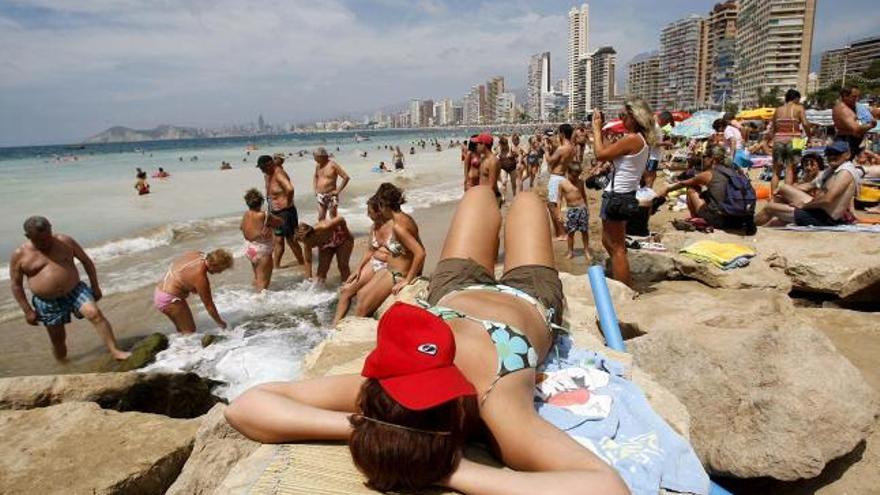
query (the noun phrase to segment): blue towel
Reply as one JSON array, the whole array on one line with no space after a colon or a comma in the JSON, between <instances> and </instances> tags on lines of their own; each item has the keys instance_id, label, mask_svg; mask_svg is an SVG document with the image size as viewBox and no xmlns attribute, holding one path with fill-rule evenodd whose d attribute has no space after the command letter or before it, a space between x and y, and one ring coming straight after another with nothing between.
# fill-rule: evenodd
<instances>
[{"instance_id":1,"label":"blue towel","mask_svg":"<svg viewBox=\"0 0 880 495\"><path fill-rule=\"evenodd\" d=\"M574 347L571 338L562 334L557 339L548 357L537 370L551 372L573 367L585 369L593 368L605 371L611 375L607 386L597 389L594 393L611 396L613 401L611 410L607 417L600 419L579 418L569 410L536 400L536 409L541 417L568 433L577 441L591 450L616 469L634 495L656 495L661 488L679 492L687 492L706 495L709 490L709 478L690 444L677 434L652 409L638 386L622 377L624 369L621 364L608 359L602 354Z\"/></svg>"}]
</instances>

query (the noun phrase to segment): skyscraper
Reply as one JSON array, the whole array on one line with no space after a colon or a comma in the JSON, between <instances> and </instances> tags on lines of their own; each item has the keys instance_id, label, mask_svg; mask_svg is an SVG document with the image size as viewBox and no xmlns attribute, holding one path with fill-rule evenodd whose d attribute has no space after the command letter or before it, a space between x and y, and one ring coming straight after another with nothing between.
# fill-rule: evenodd
<instances>
[{"instance_id":1,"label":"skyscraper","mask_svg":"<svg viewBox=\"0 0 880 495\"><path fill-rule=\"evenodd\" d=\"M767 93L776 87L781 95L789 88L797 88L802 94L806 94L815 17L816 0L741 0L737 17L736 52L737 90L743 108L757 104L759 92Z\"/></svg>"},{"instance_id":2,"label":"skyscraper","mask_svg":"<svg viewBox=\"0 0 880 495\"><path fill-rule=\"evenodd\" d=\"M705 73L704 66L706 62L705 47L705 26L704 19L696 14L668 24L661 32L660 45L660 69L663 75L663 82L661 88L661 105L669 109L692 109L701 105L704 94L703 78Z\"/></svg>"},{"instance_id":3,"label":"skyscraper","mask_svg":"<svg viewBox=\"0 0 880 495\"><path fill-rule=\"evenodd\" d=\"M505 92L504 78L500 76L496 76L488 81L486 87L486 110L485 115L486 119L483 123L490 123L496 121L496 108L498 97Z\"/></svg>"},{"instance_id":4,"label":"skyscraper","mask_svg":"<svg viewBox=\"0 0 880 495\"><path fill-rule=\"evenodd\" d=\"M842 79L844 60L846 58L847 48L840 48L838 49L827 50L822 53L820 63L819 82L819 86L824 88L830 86L835 83L840 83Z\"/></svg>"},{"instance_id":5,"label":"skyscraper","mask_svg":"<svg viewBox=\"0 0 880 495\"><path fill-rule=\"evenodd\" d=\"M585 3L579 9L573 6L569 13L569 36L568 57L569 81L568 86L570 95L569 102L569 112L573 118L583 118L584 110L590 107L589 68L588 54L589 50L589 5Z\"/></svg>"},{"instance_id":6,"label":"skyscraper","mask_svg":"<svg viewBox=\"0 0 880 495\"><path fill-rule=\"evenodd\" d=\"M590 73L591 85L590 98L593 107L605 112L609 100L616 94L615 74L616 66L616 51L610 46L600 48L591 54L591 69Z\"/></svg>"},{"instance_id":7,"label":"skyscraper","mask_svg":"<svg viewBox=\"0 0 880 495\"><path fill-rule=\"evenodd\" d=\"M526 112L533 120L540 120L542 101L542 95L550 91L550 52L544 52L533 55L530 59L527 78L527 91Z\"/></svg>"},{"instance_id":8,"label":"skyscraper","mask_svg":"<svg viewBox=\"0 0 880 495\"><path fill-rule=\"evenodd\" d=\"M410 100L409 111L409 123L411 127L418 127L421 121L422 103L420 99L414 98Z\"/></svg>"},{"instance_id":9,"label":"skyscraper","mask_svg":"<svg viewBox=\"0 0 880 495\"><path fill-rule=\"evenodd\" d=\"M825 51L822 55L818 82L820 87L827 87L835 83L841 83L844 79L844 67L847 76L858 76L865 72L873 62L880 60L880 35L858 40L843 48Z\"/></svg>"},{"instance_id":10,"label":"skyscraper","mask_svg":"<svg viewBox=\"0 0 880 495\"><path fill-rule=\"evenodd\" d=\"M738 9L738 3L733 0L729 0L723 3L716 4L708 16L706 22L706 63L704 69L703 81L704 85L705 104L718 107L734 100L736 33L736 21Z\"/></svg>"},{"instance_id":11,"label":"skyscraper","mask_svg":"<svg viewBox=\"0 0 880 495\"><path fill-rule=\"evenodd\" d=\"M627 94L643 99L649 105L655 110L659 110L661 106L660 101L661 74L660 67L660 56L658 52L653 52L649 53L637 55L628 65Z\"/></svg>"},{"instance_id":12,"label":"skyscraper","mask_svg":"<svg viewBox=\"0 0 880 495\"><path fill-rule=\"evenodd\" d=\"M481 95L480 96L482 86L473 86L468 94L464 97L462 113L463 123L469 125L476 125L481 123L481 109L480 105Z\"/></svg>"}]
</instances>

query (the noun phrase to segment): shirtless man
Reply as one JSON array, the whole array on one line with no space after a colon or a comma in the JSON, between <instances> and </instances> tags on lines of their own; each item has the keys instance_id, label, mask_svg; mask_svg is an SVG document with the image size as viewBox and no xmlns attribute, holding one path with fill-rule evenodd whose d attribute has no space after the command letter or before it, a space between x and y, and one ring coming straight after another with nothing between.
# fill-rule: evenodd
<instances>
[{"instance_id":1,"label":"shirtless man","mask_svg":"<svg viewBox=\"0 0 880 495\"><path fill-rule=\"evenodd\" d=\"M548 138L546 142L550 145L550 154L547 159L551 174L548 185L548 205L554 226L555 240L567 240L567 235L561 217L559 204L560 200L560 184L566 177L569 168L575 159L576 151L572 142L573 130L572 126L568 124L561 124L558 129L559 146Z\"/></svg>"},{"instance_id":2,"label":"shirtless man","mask_svg":"<svg viewBox=\"0 0 880 495\"><path fill-rule=\"evenodd\" d=\"M586 195L584 181L580 179L580 172L577 168L573 167L568 170L567 178L560 183L560 193L564 196L567 206L566 217L564 221L565 230L567 234L567 251L566 258L570 259L574 257L575 234L580 231L584 248L584 256L589 262L589 213L586 201Z\"/></svg>"},{"instance_id":3,"label":"shirtless man","mask_svg":"<svg viewBox=\"0 0 880 495\"><path fill-rule=\"evenodd\" d=\"M263 172L270 201L270 212L282 220L282 224L275 228L273 259L275 268L280 268L285 248L285 240L293 252L298 264L303 265L303 256L301 247L295 238L295 233L298 223L298 214L294 202L294 187L288 175L273 158L267 155L263 155L258 158L257 167Z\"/></svg>"},{"instance_id":4,"label":"shirtless man","mask_svg":"<svg viewBox=\"0 0 880 495\"><path fill-rule=\"evenodd\" d=\"M858 120L856 112L856 103L859 99L860 95L860 89L853 87L845 87L840 90L840 99L833 108L832 113L832 118L836 132L836 136L835 140L841 140L847 142L850 148L851 157L856 157L861 151L861 144L866 133L876 125L876 120L863 124Z\"/></svg>"},{"instance_id":5,"label":"shirtless man","mask_svg":"<svg viewBox=\"0 0 880 495\"><path fill-rule=\"evenodd\" d=\"M502 197L498 187L498 182L500 171L500 164L498 158L492 152L492 148L494 140L490 134L483 133L471 138L471 142L476 144L476 154L480 157L479 176L479 181L478 185L487 185L492 187L495 195L497 204L501 207Z\"/></svg>"},{"instance_id":6,"label":"shirtless man","mask_svg":"<svg viewBox=\"0 0 880 495\"><path fill-rule=\"evenodd\" d=\"M10 274L12 294L24 313L27 323L34 326L41 322L45 325L53 348L53 354L58 361L65 361L67 354L65 325L71 321L70 314L74 314L78 319L87 318L93 325L114 359L119 360L127 359L132 353L121 351L118 347L111 326L95 303L102 297L94 263L74 239L64 234L53 234L50 222L45 217L33 216L24 221L25 236L30 239L13 252L10 263ZM73 259L79 260L88 275L91 288L82 282ZM28 285L33 295L32 300L33 306L28 302L23 285L23 277L28 277Z\"/></svg>"},{"instance_id":7,"label":"shirtless man","mask_svg":"<svg viewBox=\"0 0 880 495\"><path fill-rule=\"evenodd\" d=\"M329 157L327 150L320 146L314 153L314 158L316 165L313 181L313 186L318 206L318 221L325 220L329 210L330 218L336 217L338 213L338 201L339 195L349 182L350 178L343 168ZM339 177L343 178L341 184L337 184Z\"/></svg>"}]
</instances>

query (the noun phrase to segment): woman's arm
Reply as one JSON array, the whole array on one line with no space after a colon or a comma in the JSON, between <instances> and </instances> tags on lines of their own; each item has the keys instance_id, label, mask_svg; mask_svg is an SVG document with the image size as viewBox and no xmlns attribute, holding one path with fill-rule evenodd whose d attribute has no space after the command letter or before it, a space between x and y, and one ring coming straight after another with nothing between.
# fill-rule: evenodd
<instances>
[{"instance_id":1,"label":"woman's arm","mask_svg":"<svg viewBox=\"0 0 880 495\"><path fill-rule=\"evenodd\" d=\"M356 399L364 378L358 375L340 375L296 382L280 382L263 384L252 388L237 398L225 409L224 414L229 424L250 439L264 443L276 443L312 440L347 440L352 432L348 417L356 408Z\"/></svg>"},{"instance_id":2,"label":"woman's arm","mask_svg":"<svg viewBox=\"0 0 880 495\"><path fill-rule=\"evenodd\" d=\"M204 271L199 270L196 283L194 283L194 287L200 298L207 312L221 329L226 329L227 325L226 323L219 314L213 301L211 288L206 268Z\"/></svg>"},{"instance_id":3,"label":"woman's arm","mask_svg":"<svg viewBox=\"0 0 880 495\"><path fill-rule=\"evenodd\" d=\"M545 495L567 495L571 494L590 495L630 495L629 490L618 476L609 470L582 470L539 472L523 472L486 466L462 458L458 467L446 483L448 487L469 495L530 495L538 493Z\"/></svg>"},{"instance_id":4,"label":"woman's arm","mask_svg":"<svg viewBox=\"0 0 880 495\"><path fill-rule=\"evenodd\" d=\"M706 186L711 179L711 171L705 171L707 172L702 172L691 178L683 181L676 182L665 187L665 189L658 192L658 196L664 196L671 192L682 188L691 187L699 187Z\"/></svg>"},{"instance_id":5,"label":"woman's arm","mask_svg":"<svg viewBox=\"0 0 880 495\"><path fill-rule=\"evenodd\" d=\"M413 253L413 259L409 269L404 279L393 286L392 293L396 295L403 287L411 283L417 276L420 268L423 264L426 256L425 249L407 229L395 223L393 226L394 235L409 252Z\"/></svg>"}]
</instances>

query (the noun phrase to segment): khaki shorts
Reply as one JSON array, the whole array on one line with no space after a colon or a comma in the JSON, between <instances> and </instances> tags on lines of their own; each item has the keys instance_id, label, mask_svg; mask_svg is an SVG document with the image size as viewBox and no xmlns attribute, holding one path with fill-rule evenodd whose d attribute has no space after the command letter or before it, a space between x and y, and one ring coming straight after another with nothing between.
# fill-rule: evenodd
<instances>
[{"instance_id":1,"label":"khaki shorts","mask_svg":"<svg viewBox=\"0 0 880 495\"><path fill-rule=\"evenodd\" d=\"M542 303L546 308L554 310L554 323L561 324L564 301L562 286L557 270L543 265L527 265L514 268L503 275L498 281L483 267L472 259L452 258L441 260L433 273L429 284L427 301L432 305L436 305L443 297L451 292L473 285L483 284L490 285L502 284L524 291Z\"/></svg>"}]
</instances>

